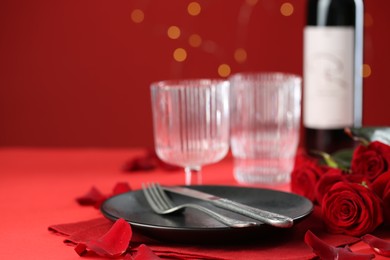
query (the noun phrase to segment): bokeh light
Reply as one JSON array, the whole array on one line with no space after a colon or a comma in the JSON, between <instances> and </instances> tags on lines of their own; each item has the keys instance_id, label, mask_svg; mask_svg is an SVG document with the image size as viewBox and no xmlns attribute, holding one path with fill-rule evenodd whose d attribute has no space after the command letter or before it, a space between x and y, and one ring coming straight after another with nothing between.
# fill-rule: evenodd
<instances>
[{"instance_id":1,"label":"bokeh light","mask_svg":"<svg viewBox=\"0 0 390 260\"><path fill-rule=\"evenodd\" d=\"M291 3L287 2L286 2L281 5L280 11L283 16L290 16L292 15L294 11L294 7Z\"/></svg>"},{"instance_id":2,"label":"bokeh light","mask_svg":"<svg viewBox=\"0 0 390 260\"><path fill-rule=\"evenodd\" d=\"M189 36L188 41L188 42L190 46L195 48L200 47L202 43L202 39L200 35L196 34L193 34Z\"/></svg>"},{"instance_id":3,"label":"bokeh light","mask_svg":"<svg viewBox=\"0 0 390 260\"><path fill-rule=\"evenodd\" d=\"M185 49L181 48L177 48L174 50L173 57L177 62L181 62L185 61L187 57L187 53Z\"/></svg>"},{"instance_id":4,"label":"bokeh light","mask_svg":"<svg viewBox=\"0 0 390 260\"><path fill-rule=\"evenodd\" d=\"M175 26L170 26L167 31L167 34L169 38L174 39L178 39L180 37L181 33L181 31L179 27Z\"/></svg>"},{"instance_id":5,"label":"bokeh light","mask_svg":"<svg viewBox=\"0 0 390 260\"><path fill-rule=\"evenodd\" d=\"M234 58L236 61L236 62L240 63L244 63L247 59L247 54L246 50L242 48L239 48L235 50L234 54Z\"/></svg>"},{"instance_id":6,"label":"bokeh light","mask_svg":"<svg viewBox=\"0 0 390 260\"><path fill-rule=\"evenodd\" d=\"M201 11L201 7L199 3L197 2L192 2L188 4L187 9L188 13L193 16L195 16L199 15Z\"/></svg>"},{"instance_id":7,"label":"bokeh light","mask_svg":"<svg viewBox=\"0 0 390 260\"><path fill-rule=\"evenodd\" d=\"M255 6L258 2L258 0L246 0L246 4L250 6Z\"/></svg>"},{"instance_id":8,"label":"bokeh light","mask_svg":"<svg viewBox=\"0 0 390 260\"><path fill-rule=\"evenodd\" d=\"M135 23L142 23L144 20L144 16L145 16L143 11L139 9L134 9L131 13L131 20Z\"/></svg>"},{"instance_id":9,"label":"bokeh light","mask_svg":"<svg viewBox=\"0 0 390 260\"><path fill-rule=\"evenodd\" d=\"M218 66L218 75L222 77L228 77L231 73L231 69L229 65L227 64L222 64Z\"/></svg>"},{"instance_id":10,"label":"bokeh light","mask_svg":"<svg viewBox=\"0 0 390 260\"><path fill-rule=\"evenodd\" d=\"M371 76L372 72L371 67L369 64L363 64L363 70L362 68L363 78L367 78Z\"/></svg>"}]
</instances>

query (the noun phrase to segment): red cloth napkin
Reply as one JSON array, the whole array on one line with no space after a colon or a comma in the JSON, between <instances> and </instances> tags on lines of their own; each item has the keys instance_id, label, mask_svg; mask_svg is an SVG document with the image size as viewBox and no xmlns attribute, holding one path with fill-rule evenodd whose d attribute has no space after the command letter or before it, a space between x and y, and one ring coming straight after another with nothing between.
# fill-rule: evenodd
<instances>
[{"instance_id":1,"label":"red cloth napkin","mask_svg":"<svg viewBox=\"0 0 390 260\"><path fill-rule=\"evenodd\" d=\"M314 212L305 219L286 232L283 237L269 239L273 234L259 233L259 240L249 244L225 245L198 245L176 244L168 244L151 239L134 232L130 246L130 251L136 251L139 244L143 243L150 247L157 256L168 258L191 259L221 259L226 260L235 259L310 259L316 256L312 252L311 248L304 243L304 236L307 230L310 230L327 243L334 246L338 246L355 243L360 239L343 235L335 235L327 233L322 222L319 208L315 208ZM112 222L102 217L96 219L66 224L52 225L48 229L66 236L65 242L75 244L98 238L108 231L112 225Z\"/></svg>"}]
</instances>

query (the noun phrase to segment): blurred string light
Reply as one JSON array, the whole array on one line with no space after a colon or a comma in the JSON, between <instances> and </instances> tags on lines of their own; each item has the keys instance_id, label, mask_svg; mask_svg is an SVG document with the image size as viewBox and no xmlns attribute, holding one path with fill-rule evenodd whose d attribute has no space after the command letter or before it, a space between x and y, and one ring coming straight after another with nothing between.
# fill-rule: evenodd
<instances>
[{"instance_id":1,"label":"blurred string light","mask_svg":"<svg viewBox=\"0 0 390 260\"><path fill-rule=\"evenodd\" d=\"M257 0L245 0L245 1L241 6L238 13L237 22L237 28L236 35L238 47L234 52L233 56L235 61L240 64L246 63L248 55L247 52L244 47L246 44L246 40L249 33L248 28L249 30L249 25L253 10L255 8L259 1Z\"/></svg>"},{"instance_id":2,"label":"blurred string light","mask_svg":"<svg viewBox=\"0 0 390 260\"><path fill-rule=\"evenodd\" d=\"M196 16L200 14L201 10L202 9L200 4L197 2L192 2L188 4L187 8L188 14L190 14L192 16Z\"/></svg>"},{"instance_id":3,"label":"blurred string light","mask_svg":"<svg viewBox=\"0 0 390 260\"><path fill-rule=\"evenodd\" d=\"M247 53L245 49L243 48L239 48L235 50L234 54L234 58L237 63L244 63L247 59Z\"/></svg>"},{"instance_id":4,"label":"blurred string light","mask_svg":"<svg viewBox=\"0 0 390 260\"><path fill-rule=\"evenodd\" d=\"M371 67L369 64L363 64L363 68L362 73L363 78L367 78L370 77L372 72Z\"/></svg>"},{"instance_id":5,"label":"blurred string light","mask_svg":"<svg viewBox=\"0 0 390 260\"><path fill-rule=\"evenodd\" d=\"M222 77L228 77L231 73L231 69L229 65L227 64L222 64L218 66L218 74Z\"/></svg>"},{"instance_id":6,"label":"blurred string light","mask_svg":"<svg viewBox=\"0 0 390 260\"><path fill-rule=\"evenodd\" d=\"M260 2L264 5L265 3L258 0L244 0L238 12L237 40L238 46L232 55L235 62L239 64L244 64L247 60L249 55L245 47L248 34L249 23L254 9ZM200 50L213 55L222 57L222 59L226 59L225 55L218 46L217 43L209 39L203 39L201 35L197 33L190 33L187 37L187 42L190 47L200 49ZM187 60L188 52L185 47L181 46L174 49L172 56L174 61L181 63ZM166 35L169 39L176 40L183 36L182 30L179 26L171 25L166 29ZM191 1L187 6L187 14L190 16L195 17L200 15L202 11L202 7L200 3L196 1ZM289 2L283 2L280 6L280 15L287 17L294 15L294 5ZM135 23L139 24L143 22L145 18L144 10L139 9L134 9L131 13L131 20ZM218 64L217 71L218 75L222 77L228 77L231 73L231 66L227 63ZM363 68L363 75L368 76L371 74L371 67L366 64ZM372 22L372 17L367 17L364 19Z\"/></svg>"},{"instance_id":7,"label":"blurred string light","mask_svg":"<svg viewBox=\"0 0 390 260\"><path fill-rule=\"evenodd\" d=\"M280 8L280 11L283 16L291 16L294 12L294 7L291 3L287 2L286 2L282 4Z\"/></svg>"},{"instance_id":8,"label":"blurred string light","mask_svg":"<svg viewBox=\"0 0 390 260\"><path fill-rule=\"evenodd\" d=\"M200 35L198 34L191 34L188 39L188 42L190 46L196 48L200 47L202 43L202 39Z\"/></svg>"},{"instance_id":9,"label":"blurred string light","mask_svg":"<svg viewBox=\"0 0 390 260\"><path fill-rule=\"evenodd\" d=\"M186 60L187 56L187 51L183 48L176 48L173 53L173 58L178 62L182 62Z\"/></svg>"},{"instance_id":10,"label":"blurred string light","mask_svg":"<svg viewBox=\"0 0 390 260\"><path fill-rule=\"evenodd\" d=\"M370 28L370 27L374 26L374 21L373 16L369 13L365 13L364 16L364 25L366 28ZM363 78L367 78L371 76L372 74L372 69L370 65L368 64L363 64L362 74Z\"/></svg>"},{"instance_id":11,"label":"blurred string light","mask_svg":"<svg viewBox=\"0 0 390 260\"><path fill-rule=\"evenodd\" d=\"M247 0L245 1L247 5L251 6L255 6L258 2L258 0Z\"/></svg>"},{"instance_id":12,"label":"blurred string light","mask_svg":"<svg viewBox=\"0 0 390 260\"><path fill-rule=\"evenodd\" d=\"M131 20L135 23L142 23L144 20L144 12L142 10L138 9L134 9L131 13Z\"/></svg>"},{"instance_id":13,"label":"blurred string light","mask_svg":"<svg viewBox=\"0 0 390 260\"><path fill-rule=\"evenodd\" d=\"M167 34L169 38L174 39L178 39L180 37L181 33L181 31L179 27L175 26L170 26L167 31Z\"/></svg>"}]
</instances>

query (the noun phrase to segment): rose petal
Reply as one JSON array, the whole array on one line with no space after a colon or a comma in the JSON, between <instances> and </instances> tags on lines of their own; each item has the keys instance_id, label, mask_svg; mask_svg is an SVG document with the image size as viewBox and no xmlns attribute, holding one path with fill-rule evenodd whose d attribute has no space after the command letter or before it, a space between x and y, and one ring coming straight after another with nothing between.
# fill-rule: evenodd
<instances>
[{"instance_id":1,"label":"rose petal","mask_svg":"<svg viewBox=\"0 0 390 260\"><path fill-rule=\"evenodd\" d=\"M157 166L157 159L156 161L157 156L155 156L153 151L148 151L143 155L137 156L126 162L123 168L123 170L128 172L141 171L149 171L155 169Z\"/></svg>"},{"instance_id":2,"label":"rose petal","mask_svg":"<svg viewBox=\"0 0 390 260\"><path fill-rule=\"evenodd\" d=\"M127 182L120 182L116 184L113 190L113 195L117 195L120 194L125 193L132 190L130 186Z\"/></svg>"},{"instance_id":3,"label":"rose petal","mask_svg":"<svg viewBox=\"0 0 390 260\"><path fill-rule=\"evenodd\" d=\"M367 145L359 145L354 151L352 160L351 164L351 168L352 172L358 176L364 176L369 182L373 182L378 177L389 169L390 161L390 146L380 142L374 141Z\"/></svg>"},{"instance_id":4,"label":"rose petal","mask_svg":"<svg viewBox=\"0 0 390 260\"><path fill-rule=\"evenodd\" d=\"M80 197L76 198L76 200L80 205L87 206L95 206L97 209L106 198L107 200L107 197L103 194L95 187L93 186L86 194Z\"/></svg>"},{"instance_id":5,"label":"rose petal","mask_svg":"<svg viewBox=\"0 0 390 260\"><path fill-rule=\"evenodd\" d=\"M370 246L374 251L380 255L390 257L390 242L379 238L369 234L367 234L362 237L362 240Z\"/></svg>"},{"instance_id":6,"label":"rose petal","mask_svg":"<svg viewBox=\"0 0 390 260\"><path fill-rule=\"evenodd\" d=\"M76 251L79 256L85 255L87 252L87 248L86 244L82 243L78 243L74 250Z\"/></svg>"},{"instance_id":7,"label":"rose petal","mask_svg":"<svg viewBox=\"0 0 390 260\"><path fill-rule=\"evenodd\" d=\"M300 158L297 158L294 168L291 174L291 191L300 195L304 196L314 202L316 198L315 190L314 188L320 176L322 175L326 168L319 165L317 161L307 156L301 155Z\"/></svg>"},{"instance_id":8,"label":"rose petal","mask_svg":"<svg viewBox=\"0 0 390 260\"><path fill-rule=\"evenodd\" d=\"M134 260L157 260L161 259L161 258L154 254L152 250L144 244L141 244L138 248L137 253L134 258Z\"/></svg>"},{"instance_id":9,"label":"rose petal","mask_svg":"<svg viewBox=\"0 0 390 260\"><path fill-rule=\"evenodd\" d=\"M336 248L327 244L316 236L309 230L308 230L305 235L304 240L306 244L310 246L313 250L314 253L322 259L334 259L337 255Z\"/></svg>"},{"instance_id":10,"label":"rose petal","mask_svg":"<svg viewBox=\"0 0 390 260\"><path fill-rule=\"evenodd\" d=\"M341 181L345 181L345 177L344 177L342 172L340 169L330 168L321 176L320 177L316 185L315 192L317 201L320 205L322 204L322 200L325 194L329 191L333 184L334 184Z\"/></svg>"},{"instance_id":11,"label":"rose petal","mask_svg":"<svg viewBox=\"0 0 390 260\"><path fill-rule=\"evenodd\" d=\"M336 248L338 254L335 259L340 260L369 260L375 258L375 256L374 254L370 254L354 253L348 248L350 247L346 247L344 248Z\"/></svg>"},{"instance_id":12,"label":"rose petal","mask_svg":"<svg viewBox=\"0 0 390 260\"><path fill-rule=\"evenodd\" d=\"M381 198L383 198L386 188L389 188L390 178L390 170L384 173L380 176L373 182L371 187L374 192Z\"/></svg>"},{"instance_id":13,"label":"rose petal","mask_svg":"<svg viewBox=\"0 0 390 260\"><path fill-rule=\"evenodd\" d=\"M123 260L134 260L134 259L130 253L127 253L123 258Z\"/></svg>"},{"instance_id":14,"label":"rose petal","mask_svg":"<svg viewBox=\"0 0 390 260\"><path fill-rule=\"evenodd\" d=\"M373 259L375 256L372 254L367 254L353 253L348 247L342 248L338 248L330 245L326 243L320 239L316 236L315 236L310 230L306 232L304 240L306 244L307 244L312 248L314 253L322 259L326 259L349 260L366 260Z\"/></svg>"},{"instance_id":15,"label":"rose petal","mask_svg":"<svg viewBox=\"0 0 390 260\"><path fill-rule=\"evenodd\" d=\"M384 221L386 225L390 225L390 187L384 195L383 200L384 210L383 208L384 214L385 221L384 219Z\"/></svg>"},{"instance_id":16,"label":"rose petal","mask_svg":"<svg viewBox=\"0 0 390 260\"><path fill-rule=\"evenodd\" d=\"M132 235L132 231L129 223L122 219L118 219L113 225L109 231L100 238L95 240L88 241L86 244L87 248L101 256L117 257L125 253L129 245Z\"/></svg>"}]
</instances>

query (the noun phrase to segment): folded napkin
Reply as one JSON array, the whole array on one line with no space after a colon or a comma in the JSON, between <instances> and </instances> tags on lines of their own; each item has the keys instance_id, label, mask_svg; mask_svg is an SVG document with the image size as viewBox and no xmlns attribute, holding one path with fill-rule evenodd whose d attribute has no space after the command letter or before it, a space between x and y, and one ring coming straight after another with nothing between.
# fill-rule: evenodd
<instances>
[{"instance_id":1,"label":"folded napkin","mask_svg":"<svg viewBox=\"0 0 390 260\"><path fill-rule=\"evenodd\" d=\"M310 230L329 245L340 246L354 243L360 240L358 238L342 235L336 235L327 233L321 219L319 208L315 208L313 213L290 229L283 232L282 236L259 232L259 240L244 244L240 243L236 244L216 245L193 245L174 243L163 243L144 236L133 230L129 251L134 252L138 250L140 244L146 244L157 256L172 259L221 259L225 260L248 259L310 259L316 256L310 247L305 244L304 240L304 236L307 230ZM90 240L97 239L107 232L113 226L112 222L102 217L90 220L66 224L53 225L49 227L49 230L66 236L65 242L73 244L84 243ZM239 237L236 241L240 241Z\"/></svg>"}]
</instances>

